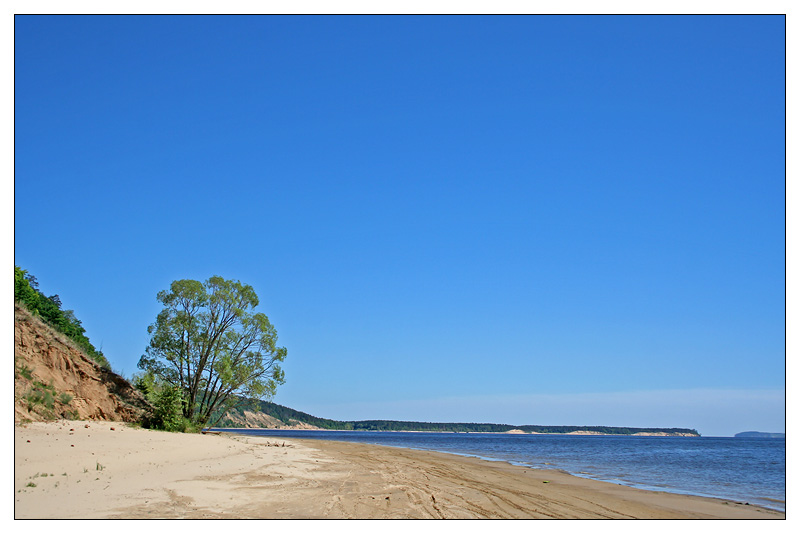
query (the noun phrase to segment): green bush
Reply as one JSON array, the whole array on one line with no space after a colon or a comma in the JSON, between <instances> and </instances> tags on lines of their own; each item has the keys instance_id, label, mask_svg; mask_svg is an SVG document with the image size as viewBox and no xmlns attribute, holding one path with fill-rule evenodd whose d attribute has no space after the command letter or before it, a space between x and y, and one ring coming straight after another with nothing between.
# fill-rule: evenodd
<instances>
[{"instance_id":1,"label":"green bush","mask_svg":"<svg viewBox=\"0 0 800 534\"><path fill-rule=\"evenodd\" d=\"M145 428L164 430L175 432L199 432L201 427L184 416L185 399L179 388L163 380L151 372L144 372L133 375L131 381L135 388L141 392L154 408L153 414L141 422L141 426Z\"/></svg>"},{"instance_id":2,"label":"green bush","mask_svg":"<svg viewBox=\"0 0 800 534\"><path fill-rule=\"evenodd\" d=\"M183 416L183 396L178 388L169 386L164 386L154 397L154 411L151 423L152 428L160 429L174 432L177 431L184 431L186 427L186 422Z\"/></svg>"}]
</instances>

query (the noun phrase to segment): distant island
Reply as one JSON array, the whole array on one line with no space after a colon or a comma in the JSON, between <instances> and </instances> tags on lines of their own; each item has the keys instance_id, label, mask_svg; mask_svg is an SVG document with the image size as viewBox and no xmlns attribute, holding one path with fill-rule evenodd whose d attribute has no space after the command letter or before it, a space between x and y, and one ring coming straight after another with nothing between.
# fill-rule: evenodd
<instances>
[{"instance_id":1,"label":"distant island","mask_svg":"<svg viewBox=\"0 0 800 534\"><path fill-rule=\"evenodd\" d=\"M774 438L785 439L785 433L772 433L751 431L744 432L738 433L733 436L736 438Z\"/></svg>"},{"instance_id":2,"label":"distant island","mask_svg":"<svg viewBox=\"0 0 800 534\"><path fill-rule=\"evenodd\" d=\"M581 434L659 436L700 436L696 430L685 428L639 428L600 426L516 425L485 423L442 423L382 420L352 421L339 421L321 418L267 401L259 401L258 405L252 405L248 408L233 409L224 414L214 426L218 428L271 428L275 429L375 431L448 432L465 432L536 434Z\"/></svg>"}]
</instances>

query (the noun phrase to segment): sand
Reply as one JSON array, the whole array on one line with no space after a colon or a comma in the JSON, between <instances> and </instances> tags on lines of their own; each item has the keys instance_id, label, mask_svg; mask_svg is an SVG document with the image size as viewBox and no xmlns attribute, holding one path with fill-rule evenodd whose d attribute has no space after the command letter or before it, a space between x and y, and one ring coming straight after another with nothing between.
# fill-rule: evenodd
<instances>
[{"instance_id":1,"label":"sand","mask_svg":"<svg viewBox=\"0 0 800 534\"><path fill-rule=\"evenodd\" d=\"M783 513L728 501L639 490L623 486L578 478L556 470L536 470L452 455L353 443L209 434L176 434L138 429L121 423L63 421L15 426L15 471L14 476L15 518L267 518L328 519L451 518L786 518Z\"/></svg>"}]
</instances>

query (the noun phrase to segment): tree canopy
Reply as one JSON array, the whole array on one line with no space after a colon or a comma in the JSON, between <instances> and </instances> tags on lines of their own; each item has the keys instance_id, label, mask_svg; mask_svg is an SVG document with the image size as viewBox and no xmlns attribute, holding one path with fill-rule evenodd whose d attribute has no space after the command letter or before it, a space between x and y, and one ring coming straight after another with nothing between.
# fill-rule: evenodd
<instances>
[{"instance_id":1,"label":"tree canopy","mask_svg":"<svg viewBox=\"0 0 800 534\"><path fill-rule=\"evenodd\" d=\"M272 398L278 385L284 384L284 374L279 364L286 358L286 348L277 346L277 331L264 313L254 311L260 301L251 286L217 276L213 276L204 282L192 280L179 280L172 282L169 290L158 292L157 299L165 306L148 330L151 338L145 354L140 359L138 367L152 374L180 391L183 397L183 416L204 426L214 414L222 413L248 399Z\"/></svg>"}]
</instances>

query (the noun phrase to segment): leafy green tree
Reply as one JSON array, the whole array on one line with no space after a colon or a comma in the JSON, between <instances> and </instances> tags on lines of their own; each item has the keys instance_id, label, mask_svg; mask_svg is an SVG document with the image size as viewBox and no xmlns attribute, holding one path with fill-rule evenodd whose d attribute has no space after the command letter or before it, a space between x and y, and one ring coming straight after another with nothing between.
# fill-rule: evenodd
<instances>
[{"instance_id":1,"label":"leafy green tree","mask_svg":"<svg viewBox=\"0 0 800 534\"><path fill-rule=\"evenodd\" d=\"M39 294L37 290L38 284L35 277L29 275L27 271L15 266L14 280L15 284L14 288L15 302L21 302L32 312L37 308L39 300Z\"/></svg>"},{"instance_id":2,"label":"leafy green tree","mask_svg":"<svg viewBox=\"0 0 800 534\"><path fill-rule=\"evenodd\" d=\"M159 292L157 298L165 306L149 329L150 343L138 364L138 368L152 373L165 382L178 388L184 400L183 415L189 420L201 425L207 424L212 415L223 414L229 409L248 400L272 397L278 385L284 384L284 374L279 364L286 358L287 349L277 346L277 332L264 313L253 311L260 302L252 286L214 276L203 282L192 280L173 281L169 290Z\"/></svg>"}]
</instances>

